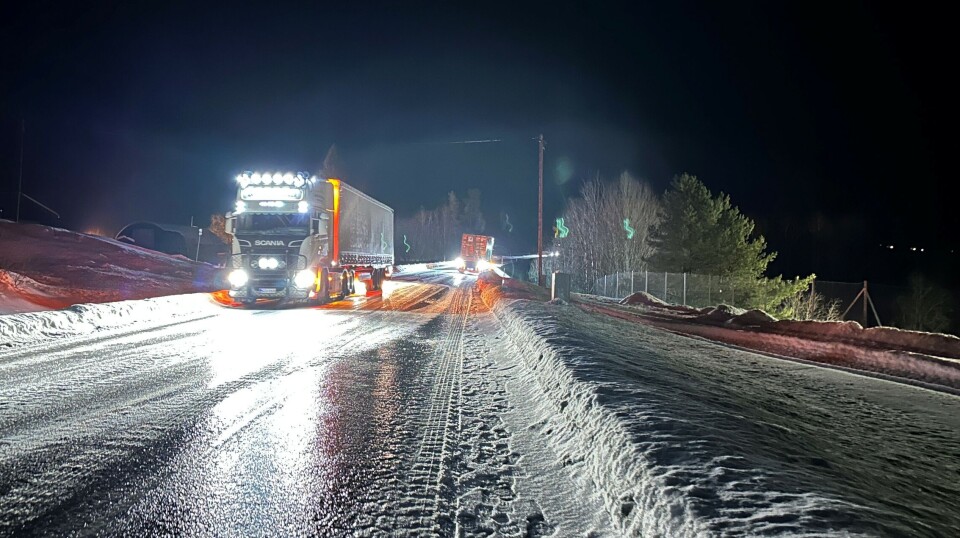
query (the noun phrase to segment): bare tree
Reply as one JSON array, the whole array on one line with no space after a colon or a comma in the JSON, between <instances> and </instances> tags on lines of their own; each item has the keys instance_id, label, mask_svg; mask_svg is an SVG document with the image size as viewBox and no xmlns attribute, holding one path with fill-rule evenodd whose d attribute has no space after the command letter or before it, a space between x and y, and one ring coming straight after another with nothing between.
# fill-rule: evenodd
<instances>
[{"instance_id":1,"label":"bare tree","mask_svg":"<svg viewBox=\"0 0 960 538\"><path fill-rule=\"evenodd\" d=\"M563 227L567 233L559 232L555 242L559 256L556 265L559 269L572 273L576 288L588 290L600 276L621 271L641 270L653 251L650 239L650 230L658 221L659 201L649 185L636 179L624 172L615 184L607 184L598 176L584 183L579 197L569 200L563 215Z\"/></svg>"},{"instance_id":2,"label":"bare tree","mask_svg":"<svg viewBox=\"0 0 960 538\"><path fill-rule=\"evenodd\" d=\"M952 304L949 291L935 284L921 274L915 273L910 278L908 292L898 298L897 303L899 310L898 326L905 329L933 332L943 332L949 329L951 324Z\"/></svg>"},{"instance_id":3,"label":"bare tree","mask_svg":"<svg viewBox=\"0 0 960 538\"><path fill-rule=\"evenodd\" d=\"M799 292L787 298L781 306L779 313L781 318L798 320L837 321L842 321L842 305L839 299L828 300L821 294L811 290Z\"/></svg>"},{"instance_id":4,"label":"bare tree","mask_svg":"<svg viewBox=\"0 0 960 538\"><path fill-rule=\"evenodd\" d=\"M480 207L480 190L470 189L463 204L454 191L448 193L444 204L434 209L426 209L422 207L411 217L397 219L395 243L397 247L397 258L403 261L446 260L459 253L462 233L482 233L487 223Z\"/></svg>"}]
</instances>

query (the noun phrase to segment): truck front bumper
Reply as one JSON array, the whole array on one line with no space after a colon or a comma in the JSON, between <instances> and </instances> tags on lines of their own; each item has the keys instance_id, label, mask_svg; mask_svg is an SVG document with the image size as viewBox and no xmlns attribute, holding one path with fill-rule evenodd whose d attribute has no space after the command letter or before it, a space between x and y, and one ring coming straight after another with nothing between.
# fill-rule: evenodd
<instances>
[{"instance_id":1,"label":"truck front bumper","mask_svg":"<svg viewBox=\"0 0 960 538\"><path fill-rule=\"evenodd\" d=\"M278 299L289 298L304 299L308 297L310 289L302 289L295 286L292 278L261 277L255 276L247 284L239 288L229 290L229 294L232 298L239 299L256 299L260 298L269 299Z\"/></svg>"}]
</instances>

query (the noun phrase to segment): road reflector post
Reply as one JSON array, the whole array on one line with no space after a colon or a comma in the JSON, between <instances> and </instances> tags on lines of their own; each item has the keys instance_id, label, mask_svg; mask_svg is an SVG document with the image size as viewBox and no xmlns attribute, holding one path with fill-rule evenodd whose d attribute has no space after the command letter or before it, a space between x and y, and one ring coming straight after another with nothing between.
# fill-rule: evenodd
<instances>
[{"instance_id":1,"label":"road reflector post","mask_svg":"<svg viewBox=\"0 0 960 538\"><path fill-rule=\"evenodd\" d=\"M551 299L561 299L565 301L570 301L571 281L572 274L556 271L552 273Z\"/></svg>"}]
</instances>

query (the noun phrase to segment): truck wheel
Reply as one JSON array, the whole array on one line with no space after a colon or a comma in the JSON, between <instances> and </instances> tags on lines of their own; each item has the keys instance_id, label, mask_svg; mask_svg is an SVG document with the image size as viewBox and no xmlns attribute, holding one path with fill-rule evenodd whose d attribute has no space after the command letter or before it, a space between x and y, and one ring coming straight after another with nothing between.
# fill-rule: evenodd
<instances>
[{"instance_id":1,"label":"truck wheel","mask_svg":"<svg viewBox=\"0 0 960 538\"><path fill-rule=\"evenodd\" d=\"M381 269L374 268L371 273L371 282L373 291L379 291L381 288L381 284L382 280L381 275Z\"/></svg>"}]
</instances>

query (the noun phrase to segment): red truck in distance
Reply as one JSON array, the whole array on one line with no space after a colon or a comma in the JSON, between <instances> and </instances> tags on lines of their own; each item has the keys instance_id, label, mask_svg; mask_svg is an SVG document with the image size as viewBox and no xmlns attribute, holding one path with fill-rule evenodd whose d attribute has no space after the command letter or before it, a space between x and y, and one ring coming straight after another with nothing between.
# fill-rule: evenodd
<instances>
[{"instance_id":1,"label":"red truck in distance","mask_svg":"<svg viewBox=\"0 0 960 538\"><path fill-rule=\"evenodd\" d=\"M489 269L492 264L494 241L494 237L481 235L469 234L463 234L461 244L461 252L460 257L456 259L457 268L461 273L469 271L479 273Z\"/></svg>"}]
</instances>

